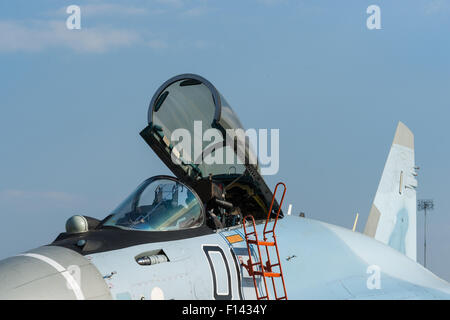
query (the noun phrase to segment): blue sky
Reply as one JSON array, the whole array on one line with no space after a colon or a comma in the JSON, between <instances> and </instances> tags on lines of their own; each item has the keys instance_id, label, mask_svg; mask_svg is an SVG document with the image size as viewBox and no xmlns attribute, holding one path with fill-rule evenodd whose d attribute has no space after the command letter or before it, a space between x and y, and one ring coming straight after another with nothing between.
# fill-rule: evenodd
<instances>
[{"instance_id":1,"label":"blue sky","mask_svg":"<svg viewBox=\"0 0 450 320\"><path fill-rule=\"evenodd\" d=\"M435 210L428 219L428 267L442 277L450 281L450 200L448 189L450 174L449 157L450 45L448 38L450 27L450 2L442 0L396 1L294 1L285 0L235 1L192 0L114 1L12 1L0 0L0 139L1 155L0 178L0 258L51 242L64 228L66 219L76 213L102 218L143 180L152 175L170 173L137 134L146 126L147 106L154 92L164 80L181 73L197 73L209 79L227 99L247 128L280 128L280 172L266 179L272 187L279 179L288 185L287 202L293 204L294 213L304 211L309 217L351 228L356 212L360 212L359 231L363 230L397 123L401 119L416 135L416 162L420 166L418 198L434 198ZM81 30L67 30L65 8L72 3L81 6ZM373 3L381 7L381 30L368 30L366 8ZM423 218L418 214L418 259L422 262Z\"/></svg>"}]
</instances>

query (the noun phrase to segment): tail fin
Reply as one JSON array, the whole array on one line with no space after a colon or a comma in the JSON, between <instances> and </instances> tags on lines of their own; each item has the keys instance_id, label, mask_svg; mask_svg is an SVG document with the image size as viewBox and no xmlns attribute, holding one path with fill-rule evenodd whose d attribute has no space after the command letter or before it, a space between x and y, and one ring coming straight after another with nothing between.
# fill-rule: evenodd
<instances>
[{"instance_id":1,"label":"tail fin","mask_svg":"<svg viewBox=\"0 0 450 320\"><path fill-rule=\"evenodd\" d=\"M365 228L364 233L380 241L405 254L412 259L416 260L417 249L416 230L416 193L417 181L414 176L417 176L414 157L414 134L401 122L399 121L395 135L383 172L370 212Z\"/></svg>"}]
</instances>

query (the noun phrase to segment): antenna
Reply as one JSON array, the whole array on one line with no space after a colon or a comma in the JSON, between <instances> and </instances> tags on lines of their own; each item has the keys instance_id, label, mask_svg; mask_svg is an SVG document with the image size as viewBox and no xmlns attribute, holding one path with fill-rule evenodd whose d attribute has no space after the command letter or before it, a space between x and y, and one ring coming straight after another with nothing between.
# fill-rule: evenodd
<instances>
[{"instance_id":1,"label":"antenna","mask_svg":"<svg viewBox=\"0 0 450 320\"><path fill-rule=\"evenodd\" d=\"M356 215L354 223L352 230L354 232L355 232L358 219L359 215L359 213L356 213Z\"/></svg>"},{"instance_id":2,"label":"antenna","mask_svg":"<svg viewBox=\"0 0 450 320\"><path fill-rule=\"evenodd\" d=\"M427 226L426 222L427 216L427 210L432 210L434 209L434 205L433 200L429 199L425 200L418 200L417 205L418 212L419 211L424 211L424 266L426 269L426 257L427 259L426 250L426 236Z\"/></svg>"}]
</instances>

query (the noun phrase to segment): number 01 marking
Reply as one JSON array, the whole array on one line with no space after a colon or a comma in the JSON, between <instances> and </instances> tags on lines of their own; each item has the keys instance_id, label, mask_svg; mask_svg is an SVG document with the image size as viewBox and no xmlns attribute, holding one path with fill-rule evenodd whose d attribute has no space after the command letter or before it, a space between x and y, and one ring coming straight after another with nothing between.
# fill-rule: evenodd
<instances>
[{"instance_id":1,"label":"number 01 marking","mask_svg":"<svg viewBox=\"0 0 450 320\"><path fill-rule=\"evenodd\" d=\"M228 300L232 299L231 275L227 260L223 251L219 246L206 245L202 247L208 260L212 275L213 281L213 291L214 299L219 300ZM211 252L215 252L219 253L222 258L226 268L228 289L226 294L218 292L218 281L217 276L211 256L210 257Z\"/></svg>"}]
</instances>

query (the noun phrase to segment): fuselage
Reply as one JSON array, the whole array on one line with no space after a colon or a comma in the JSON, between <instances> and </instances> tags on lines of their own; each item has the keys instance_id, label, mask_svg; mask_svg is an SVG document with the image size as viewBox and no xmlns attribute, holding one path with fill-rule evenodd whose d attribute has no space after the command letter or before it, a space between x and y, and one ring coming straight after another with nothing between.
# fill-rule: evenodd
<instances>
[{"instance_id":1,"label":"fuselage","mask_svg":"<svg viewBox=\"0 0 450 320\"><path fill-rule=\"evenodd\" d=\"M85 255L63 247L53 245L41 247L19 256L11 257L0 262L0 299L58 299L62 298L77 299L256 299L255 286L252 278L241 264L249 259L243 230L240 226L203 235L168 241L157 241ZM363 234L318 221L294 216L288 216L278 221L276 229L279 253L287 291L288 299L450 299L450 285L416 262L397 251ZM140 265L135 258L162 252L168 259L151 265ZM255 247L251 250L253 261L258 258ZM261 291L262 281L260 276L256 283ZM264 224L260 224L256 227L260 235ZM273 299L272 287L268 280L269 293ZM278 281L276 288L279 293L283 289Z\"/></svg>"}]
</instances>

